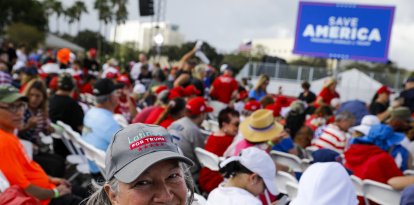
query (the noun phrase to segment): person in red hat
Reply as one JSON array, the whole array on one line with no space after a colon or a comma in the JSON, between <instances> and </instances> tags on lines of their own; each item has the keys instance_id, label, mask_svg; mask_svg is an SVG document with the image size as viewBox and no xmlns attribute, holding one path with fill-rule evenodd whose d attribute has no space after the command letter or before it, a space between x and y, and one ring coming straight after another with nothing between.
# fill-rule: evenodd
<instances>
[{"instance_id":1,"label":"person in red hat","mask_svg":"<svg viewBox=\"0 0 414 205\"><path fill-rule=\"evenodd\" d=\"M390 116L390 111L387 110L389 106L389 101L390 95L392 92L387 86L383 85L377 91L373 98L369 107L369 109L370 113L377 116L380 120L381 121L383 121Z\"/></svg>"},{"instance_id":2,"label":"person in red hat","mask_svg":"<svg viewBox=\"0 0 414 205\"><path fill-rule=\"evenodd\" d=\"M207 105L203 97L196 97L189 100L186 105L187 115L184 117L172 123L168 128L169 132L177 139L177 143L183 152L185 156L191 159L195 162L197 162L196 165L191 168L191 172L193 176L193 179L197 180L199 172L200 166L196 157L194 150L197 147L204 147L206 136L203 135L200 129L201 124L205 119L208 113L213 111L213 108Z\"/></svg>"},{"instance_id":3,"label":"person in red hat","mask_svg":"<svg viewBox=\"0 0 414 205\"><path fill-rule=\"evenodd\" d=\"M120 75L116 78L117 83L121 83L125 85L124 86L121 91L119 97L119 103L117 107L115 109L114 113L119 114L120 114L125 117L125 119L130 123L137 113L136 104L134 98L130 95L132 95L132 85L128 75Z\"/></svg>"},{"instance_id":4,"label":"person in red hat","mask_svg":"<svg viewBox=\"0 0 414 205\"><path fill-rule=\"evenodd\" d=\"M233 78L233 70L230 68L226 68L223 74L214 80L214 81L211 88L210 95L212 98L228 105L234 96L235 98L238 90L238 85L237 81Z\"/></svg>"},{"instance_id":5,"label":"person in red hat","mask_svg":"<svg viewBox=\"0 0 414 205\"><path fill-rule=\"evenodd\" d=\"M241 113L243 119L250 116L253 112L257 110L262 108L262 105L257 101L253 99L251 99L247 102L246 102Z\"/></svg>"},{"instance_id":6,"label":"person in red hat","mask_svg":"<svg viewBox=\"0 0 414 205\"><path fill-rule=\"evenodd\" d=\"M96 72L100 71L100 65L98 61L96 59L97 53L96 49L92 48L87 52L87 59L86 57L83 61L84 74L87 74L89 71Z\"/></svg>"}]
</instances>

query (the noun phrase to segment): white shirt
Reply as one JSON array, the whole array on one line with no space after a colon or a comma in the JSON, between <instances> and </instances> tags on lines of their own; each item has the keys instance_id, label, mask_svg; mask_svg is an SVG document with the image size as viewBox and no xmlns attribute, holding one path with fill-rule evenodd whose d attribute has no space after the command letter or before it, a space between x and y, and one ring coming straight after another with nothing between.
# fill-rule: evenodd
<instances>
[{"instance_id":1,"label":"white shirt","mask_svg":"<svg viewBox=\"0 0 414 205\"><path fill-rule=\"evenodd\" d=\"M141 71L141 69L142 63L140 62L136 62L138 63L135 63L133 67L132 67L130 72L131 78L135 81L137 80L139 75ZM152 71L152 65L148 63L148 71Z\"/></svg>"},{"instance_id":2,"label":"white shirt","mask_svg":"<svg viewBox=\"0 0 414 205\"><path fill-rule=\"evenodd\" d=\"M215 189L209 194L206 205L262 205L262 202L256 197L249 192L243 189L235 187L227 187L219 186L219 187Z\"/></svg>"}]
</instances>

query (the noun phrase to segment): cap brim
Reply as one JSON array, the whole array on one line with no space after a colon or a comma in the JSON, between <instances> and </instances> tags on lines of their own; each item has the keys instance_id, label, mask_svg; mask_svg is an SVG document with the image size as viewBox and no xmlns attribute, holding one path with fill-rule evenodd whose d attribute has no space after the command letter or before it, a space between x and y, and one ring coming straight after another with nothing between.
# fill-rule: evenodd
<instances>
[{"instance_id":1,"label":"cap brim","mask_svg":"<svg viewBox=\"0 0 414 205\"><path fill-rule=\"evenodd\" d=\"M119 83L114 85L114 90L123 88L125 85L124 83Z\"/></svg>"},{"instance_id":2,"label":"cap brim","mask_svg":"<svg viewBox=\"0 0 414 205\"><path fill-rule=\"evenodd\" d=\"M213 111L215 109L211 108L213 107L207 106L205 112L209 113Z\"/></svg>"},{"instance_id":3,"label":"cap brim","mask_svg":"<svg viewBox=\"0 0 414 205\"><path fill-rule=\"evenodd\" d=\"M115 178L124 183L130 183L137 179L142 173L150 167L158 162L165 160L171 159L175 159L179 161L183 162L191 166L195 165L194 164L191 160L175 152L169 151L157 151L159 152L155 152L148 154L136 159L128 164L124 167L119 170L114 176Z\"/></svg>"},{"instance_id":4,"label":"cap brim","mask_svg":"<svg viewBox=\"0 0 414 205\"><path fill-rule=\"evenodd\" d=\"M13 93L6 97L1 100L1 102L6 103L12 103L17 101L20 100L27 102L28 100L28 98L18 93Z\"/></svg>"},{"instance_id":5,"label":"cap brim","mask_svg":"<svg viewBox=\"0 0 414 205\"><path fill-rule=\"evenodd\" d=\"M368 133L370 129L370 127L363 125L360 125L350 128L350 131L357 131L364 134L364 135L368 135Z\"/></svg>"},{"instance_id":6,"label":"cap brim","mask_svg":"<svg viewBox=\"0 0 414 205\"><path fill-rule=\"evenodd\" d=\"M263 180L265 184L266 188L272 195L276 196L280 193L279 192L276 186L276 178L274 177L272 178L263 178Z\"/></svg>"}]
</instances>

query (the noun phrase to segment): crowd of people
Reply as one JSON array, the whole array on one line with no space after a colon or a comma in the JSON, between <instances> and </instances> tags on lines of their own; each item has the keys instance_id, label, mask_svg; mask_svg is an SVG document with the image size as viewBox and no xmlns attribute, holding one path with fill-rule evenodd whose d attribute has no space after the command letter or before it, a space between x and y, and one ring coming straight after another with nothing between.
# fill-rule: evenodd
<instances>
[{"instance_id":1,"label":"crowd of people","mask_svg":"<svg viewBox=\"0 0 414 205\"><path fill-rule=\"evenodd\" d=\"M95 49L88 50L85 57L75 55L67 48L28 53L24 44L15 49L12 43L3 43L0 52L0 151L0 170L11 186L0 194L0 202L6 199L10 203L42 204L189 204L198 202L194 198L194 193L207 197L207 205L256 204L273 204L284 201L291 204L365 204L364 200L356 195L349 175L354 175L362 179L369 179L389 185L398 190L413 190L414 176L404 176L403 171L413 169L414 143L414 76L404 81L405 89L398 95L385 85L379 88L369 104L356 100L342 102L336 87L339 83L334 77L327 80L319 94L313 93L309 82L302 82L303 92L298 96L285 96L269 85L270 78L264 74L258 77L254 86L246 79L236 81L234 69L224 63L219 69L199 62L194 56L198 48L194 48L183 56L176 66L163 67L158 63L150 63L144 53L140 54L137 61L121 67L116 59L110 59L102 64L96 59L97 54ZM45 142L44 137L55 132L57 121L61 121L80 134L85 142L107 153L104 172L92 161L88 162L91 179L101 185L91 194L91 186L85 187L80 184L73 184L65 178L71 170L66 161L70 151L61 139L53 138L53 142ZM278 192L275 181L276 170L287 172L299 180L298 196L290 202L284 194ZM272 150L288 153L311 162L310 167L303 173L296 172L289 167L274 162L268 153ZM201 148L223 158L218 171L203 167L196 155L195 148ZM404 191L401 202L413 200L414 192ZM218 129L211 132L205 128L211 122L218 123Z\"/></svg>"}]
</instances>

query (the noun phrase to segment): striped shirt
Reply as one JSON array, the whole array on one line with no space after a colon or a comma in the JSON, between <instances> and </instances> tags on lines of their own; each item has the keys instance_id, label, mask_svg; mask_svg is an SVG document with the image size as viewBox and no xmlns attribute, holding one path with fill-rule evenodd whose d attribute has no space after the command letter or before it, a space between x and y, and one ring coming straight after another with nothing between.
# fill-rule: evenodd
<instances>
[{"instance_id":1,"label":"striped shirt","mask_svg":"<svg viewBox=\"0 0 414 205\"><path fill-rule=\"evenodd\" d=\"M333 124L329 124L325 129L323 129L322 133L319 138L314 140L312 144L312 146L314 146L318 148L325 148L333 150L339 153L343 153L346 147L347 139L347 134L341 130L340 129L337 125Z\"/></svg>"}]
</instances>

